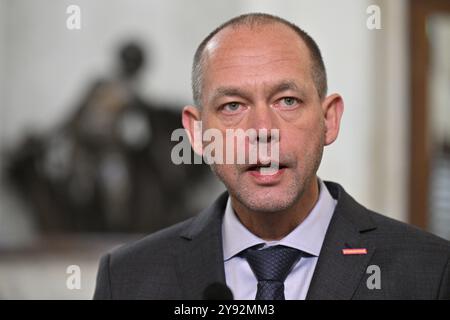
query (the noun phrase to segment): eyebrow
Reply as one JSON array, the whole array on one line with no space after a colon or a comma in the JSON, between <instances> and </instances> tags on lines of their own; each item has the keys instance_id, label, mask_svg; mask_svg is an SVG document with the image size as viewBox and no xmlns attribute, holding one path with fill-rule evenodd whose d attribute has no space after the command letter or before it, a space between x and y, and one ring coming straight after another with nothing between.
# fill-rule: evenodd
<instances>
[{"instance_id":1,"label":"eyebrow","mask_svg":"<svg viewBox=\"0 0 450 320\"><path fill-rule=\"evenodd\" d=\"M245 99L250 100L251 93L238 87L230 86L223 86L225 87L220 87L216 89L212 97L211 101L215 101L220 98L225 97L240 97ZM295 91L304 96L306 90L302 87L299 87L294 80L284 80L270 86L269 93L269 98L281 92L290 90Z\"/></svg>"},{"instance_id":2,"label":"eyebrow","mask_svg":"<svg viewBox=\"0 0 450 320\"><path fill-rule=\"evenodd\" d=\"M229 86L231 87L220 87L216 89L211 100L211 101L215 101L220 98L233 96L234 97L241 97L245 99L249 99L250 94L244 90L238 87L233 87Z\"/></svg>"},{"instance_id":3,"label":"eyebrow","mask_svg":"<svg viewBox=\"0 0 450 320\"><path fill-rule=\"evenodd\" d=\"M278 93L285 91L289 91L289 90L298 92L299 94L303 95L305 94L305 90L303 87L299 87L295 81L293 80L284 80L280 82L275 84L270 90L270 94L269 96L271 97Z\"/></svg>"}]
</instances>

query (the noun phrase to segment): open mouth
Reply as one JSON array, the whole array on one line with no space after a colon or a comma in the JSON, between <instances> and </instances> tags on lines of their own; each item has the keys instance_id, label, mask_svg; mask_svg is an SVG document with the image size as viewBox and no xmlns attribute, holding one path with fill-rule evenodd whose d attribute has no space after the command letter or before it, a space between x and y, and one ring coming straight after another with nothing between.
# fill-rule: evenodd
<instances>
[{"instance_id":1,"label":"open mouth","mask_svg":"<svg viewBox=\"0 0 450 320\"><path fill-rule=\"evenodd\" d=\"M263 174L270 175L275 173L287 167L286 165L275 163L270 163L264 164L259 163L252 165L247 168L246 171Z\"/></svg>"}]
</instances>

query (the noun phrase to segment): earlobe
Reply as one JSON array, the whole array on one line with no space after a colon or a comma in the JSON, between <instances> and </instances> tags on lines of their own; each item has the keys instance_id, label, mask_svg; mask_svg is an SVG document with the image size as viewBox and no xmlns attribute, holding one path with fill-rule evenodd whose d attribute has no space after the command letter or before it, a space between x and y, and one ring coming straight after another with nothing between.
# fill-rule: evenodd
<instances>
[{"instance_id":1,"label":"earlobe","mask_svg":"<svg viewBox=\"0 0 450 320\"><path fill-rule=\"evenodd\" d=\"M183 108L182 115L182 124L187 133L190 142L194 152L201 156L203 152L202 149L202 145L201 136L202 138L201 117L200 112L198 108L192 105L188 105Z\"/></svg>"},{"instance_id":2,"label":"earlobe","mask_svg":"<svg viewBox=\"0 0 450 320\"><path fill-rule=\"evenodd\" d=\"M344 110L344 105L342 97L338 94L333 94L326 97L322 104L324 113L325 129L326 129L325 136L325 145L329 145L333 143L336 139L338 135L340 127L341 118Z\"/></svg>"}]
</instances>

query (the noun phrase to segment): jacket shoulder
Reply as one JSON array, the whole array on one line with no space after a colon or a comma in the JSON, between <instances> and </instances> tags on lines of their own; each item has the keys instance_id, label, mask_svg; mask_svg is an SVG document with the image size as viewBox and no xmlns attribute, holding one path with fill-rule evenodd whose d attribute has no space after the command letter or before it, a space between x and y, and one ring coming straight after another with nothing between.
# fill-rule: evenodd
<instances>
[{"instance_id":1,"label":"jacket shoulder","mask_svg":"<svg viewBox=\"0 0 450 320\"><path fill-rule=\"evenodd\" d=\"M191 218L174 225L163 229L151 234L131 243L126 244L114 249L108 253L111 258L111 264L120 267L121 262L128 265L137 259L138 260L149 258L153 260L159 257L168 255L168 256L172 255L173 251L176 250L182 240L181 235L185 229L189 226L194 218Z\"/></svg>"},{"instance_id":2,"label":"jacket shoulder","mask_svg":"<svg viewBox=\"0 0 450 320\"><path fill-rule=\"evenodd\" d=\"M161 296L166 296L174 299L178 299L179 288L178 279L175 268L177 255L182 249L182 242L185 241L181 236L184 229L189 226L193 218L172 226L149 235L137 241L124 245L109 252L102 256L100 262L94 299L132 299L155 298ZM149 292L155 295L149 296L148 287L154 288ZM163 290L169 290L164 293Z\"/></svg>"},{"instance_id":3,"label":"jacket shoulder","mask_svg":"<svg viewBox=\"0 0 450 320\"><path fill-rule=\"evenodd\" d=\"M374 243L379 247L401 248L422 249L425 247L432 247L450 253L450 242L414 226L396 220L371 210L360 204L347 193L341 185L328 181L324 181L331 194L337 201L336 213L360 231L362 236Z\"/></svg>"},{"instance_id":4,"label":"jacket shoulder","mask_svg":"<svg viewBox=\"0 0 450 320\"><path fill-rule=\"evenodd\" d=\"M379 243L391 247L398 247L413 248L421 251L427 248L433 248L437 250L441 250L450 255L450 242L444 239L409 224L395 220L384 215L366 209L367 214L370 215L371 219L376 223L377 227L375 234L378 239L379 237Z\"/></svg>"}]
</instances>

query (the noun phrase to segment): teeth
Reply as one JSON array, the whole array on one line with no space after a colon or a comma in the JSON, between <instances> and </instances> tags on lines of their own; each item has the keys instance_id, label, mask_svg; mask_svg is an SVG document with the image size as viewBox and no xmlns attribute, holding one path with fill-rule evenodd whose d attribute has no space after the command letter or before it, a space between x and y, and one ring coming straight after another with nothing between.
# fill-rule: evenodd
<instances>
[{"instance_id":1,"label":"teeth","mask_svg":"<svg viewBox=\"0 0 450 320\"><path fill-rule=\"evenodd\" d=\"M260 174L265 175L274 175L280 169L276 167L261 167L257 170L259 170Z\"/></svg>"}]
</instances>

